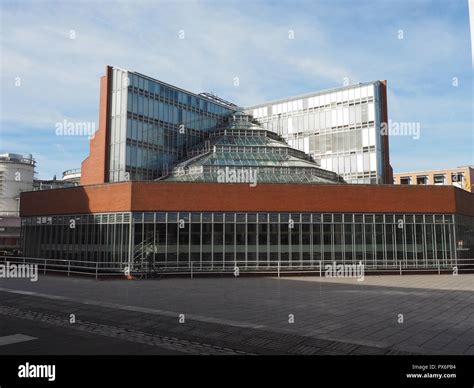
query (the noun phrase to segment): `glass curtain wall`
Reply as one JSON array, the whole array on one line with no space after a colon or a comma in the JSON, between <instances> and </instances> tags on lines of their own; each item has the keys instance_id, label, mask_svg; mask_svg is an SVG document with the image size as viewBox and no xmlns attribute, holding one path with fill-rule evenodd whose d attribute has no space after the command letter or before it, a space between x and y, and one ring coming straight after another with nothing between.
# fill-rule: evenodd
<instances>
[{"instance_id":1,"label":"glass curtain wall","mask_svg":"<svg viewBox=\"0 0 474 388\"><path fill-rule=\"evenodd\" d=\"M248 213L153 212L149 213L126 213L24 218L22 222L22 236L25 256L61 260L72 260L127 263L131 254L134 264L145 263L159 269L182 269L215 270L230 269L237 266L243 270L268 269L280 265L282 269L296 270L319 267L319 260L324 265L335 261L342 264L364 263L366 270L439 268L450 269L457 265L466 265L468 261L458 262L458 256L464 259L472 258L474 218L459 216L448 215L416 214L390 214Z\"/></svg>"},{"instance_id":2,"label":"glass curtain wall","mask_svg":"<svg viewBox=\"0 0 474 388\"><path fill-rule=\"evenodd\" d=\"M99 267L103 268L112 267L128 261L130 249L130 227L131 213L110 213L106 214L72 215L22 218L22 230L23 252L24 256L54 260L59 264L64 260L80 262L85 266L89 263L101 263Z\"/></svg>"},{"instance_id":3,"label":"glass curtain wall","mask_svg":"<svg viewBox=\"0 0 474 388\"><path fill-rule=\"evenodd\" d=\"M381 133L381 113L380 82L375 82L316 93L311 95L291 98L272 103L247 108L247 112L251 114L261 123L263 127L279 134L292 146L310 154L321 167L339 174L349 183L383 183L382 163L383 159L383 151Z\"/></svg>"},{"instance_id":4,"label":"glass curtain wall","mask_svg":"<svg viewBox=\"0 0 474 388\"><path fill-rule=\"evenodd\" d=\"M206 132L223 123L223 118L235 110L205 98L139 74L115 68L113 73L110 126L110 154L109 180L113 182L127 180L153 180L170 172L176 162L185 156L186 149L202 141Z\"/></svg>"}]
</instances>

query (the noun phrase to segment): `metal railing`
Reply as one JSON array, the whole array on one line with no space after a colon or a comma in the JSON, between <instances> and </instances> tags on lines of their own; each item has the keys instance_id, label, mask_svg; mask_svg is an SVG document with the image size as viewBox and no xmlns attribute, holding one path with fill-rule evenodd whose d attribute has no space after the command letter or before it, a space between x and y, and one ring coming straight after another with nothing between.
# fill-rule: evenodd
<instances>
[{"instance_id":1,"label":"metal railing","mask_svg":"<svg viewBox=\"0 0 474 388\"><path fill-rule=\"evenodd\" d=\"M8 263L13 264L34 265L38 265L38 273L44 274L51 273L60 273L67 274L68 277L73 274L93 276L97 279L104 276L125 276L125 270L128 266L128 262L125 263L70 260L35 258L12 256L0 256L0 265Z\"/></svg>"},{"instance_id":2,"label":"metal railing","mask_svg":"<svg viewBox=\"0 0 474 388\"><path fill-rule=\"evenodd\" d=\"M159 273L166 274L188 274L192 277L197 274L216 274L233 273L238 269L239 273L258 274L296 274L316 274L323 277L328 268L333 269L335 262L330 260L299 261L291 260L274 260L265 261L251 261L239 260L232 262L206 261L196 261L177 263L159 261L153 263L151 269L155 268ZM364 263L364 273L369 274L397 274L401 275L419 273L431 273L435 274L448 273L474 273L474 259L458 259L458 264L453 264L437 260L433 261L430 266L418 267L406 265L399 261L391 265L386 265L382 266L374 261ZM337 261L336 266L341 264L350 266L359 265L360 261L347 261L345 262Z\"/></svg>"},{"instance_id":3,"label":"metal railing","mask_svg":"<svg viewBox=\"0 0 474 388\"><path fill-rule=\"evenodd\" d=\"M249 261L241 260L225 262L219 261L191 261L181 262L161 261L133 263L130 269L128 262L115 262L72 260L49 259L12 256L0 256L0 265L5 263L38 265L38 273L44 274L51 273L62 273L68 276L75 275L84 275L93 276L96 280L100 277L123 276L130 275L141 278L147 278L154 275L184 275L192 277L196 275L227 274L236 276L242 274L263 274L280 276L282 274L311 274L324 276L327 270L334 270L334 261L328 260L299 261L285 260ZM413 274L417 273L450 274L474 273L474 259L458 259L456 265L442 260L435 260L429 266L419 267L404 265L401 261L382 266L374 261L364 263L364 274ZM338 261L335 265L358 266L361 261L348 261L344 262Z\"/></svg>"},{"instance_id":4,"label":"metal railing","mask_svg":"<svg viewBox=\"0 0 474 388\"><path fill-rule=\"evenodd\" d=\"M71 174L76 174L81 173L81 168L77 168L73 169L70 169L63 172L63 176Z\"/></svg>"}]
</instances>

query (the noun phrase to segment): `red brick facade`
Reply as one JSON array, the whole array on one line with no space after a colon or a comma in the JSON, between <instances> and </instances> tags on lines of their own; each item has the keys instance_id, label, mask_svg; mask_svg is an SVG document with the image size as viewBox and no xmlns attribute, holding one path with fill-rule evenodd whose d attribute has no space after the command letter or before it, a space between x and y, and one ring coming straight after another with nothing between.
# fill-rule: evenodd
<instances>
[{"instance_id":1,"label":"red brick facade","mask_svg":"<svg viewBox=\"0 0 474 388\"><path fill-rule=\"evenodd\" d=\"M382 135L382 146L384 155L383 162L383 168L384 184L393 184L393 170L390 164L389 153L389 135ZM384 81L380 81L381 85L381 94L380 96L382 109L381 116L381 123L385 123L385 125L388 125L388 117L387 86L387 80L382 80Z\"/></svg>"},{"instance_id":2,"label":"red brick facade","mask_svg":"<svg viewBox=\"0 0 474 388\"><path fill-rule=\"evenodd\" d=\"M100 84L99 122L99 127L95 134L94 138L90 142L90 152L88 157L82 162L81 171L81 185L100 184L108 181L108 163L109 159L108 154L109 145L108 137L110 132L109 128L110 94L112 78L112 67L106 66L106 76L101 77Z\"/></svg>"},{"instance_id":3,"label":"red brick facade","mask_svg":"<svg viewBox=\"0 0 474 388\"><path fill-rule=\"evenodd\" d=\"M314 185L292 184L260 184L253 188L246 184L147 182L140 181L88 186L44 191L21 193L21 217L33 216L128 211L195 211L268 212L342 212L373 213L454 213L474 216L474 195L457 188L448 186L405 186L383 185Z\"/></svg>"}]
</instances>

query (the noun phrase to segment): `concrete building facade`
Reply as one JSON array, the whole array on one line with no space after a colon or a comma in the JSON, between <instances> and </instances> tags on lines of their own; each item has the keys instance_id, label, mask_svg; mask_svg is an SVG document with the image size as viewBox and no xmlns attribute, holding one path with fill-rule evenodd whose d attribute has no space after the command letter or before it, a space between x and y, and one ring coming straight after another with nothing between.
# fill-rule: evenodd
<instances>
[{"instance_id":1,"label":"concrete building facade","mask_svg":"<svg viewBox=\"0 0 474 388\"><path fill-rule=\"evenodd\" d=\"M5 153L0 155L0 249L15 249L20 248L20 193L32 190L34 177L35 162L31 154L25 154Z\"/></svg>"},{"instance_id":2,"label":"concrete building facade","mask_svg":"<svg viewBox=\"0 0 474 388\"><path fill-rule=\"evenodd\" d=\"M455 168L409 172L394 173L394 183L404 185L434 185L438 186L447 185L451 185L465 190L470 192L474 192L474 166L464 166Z\"/></svg>"}]
</instances>

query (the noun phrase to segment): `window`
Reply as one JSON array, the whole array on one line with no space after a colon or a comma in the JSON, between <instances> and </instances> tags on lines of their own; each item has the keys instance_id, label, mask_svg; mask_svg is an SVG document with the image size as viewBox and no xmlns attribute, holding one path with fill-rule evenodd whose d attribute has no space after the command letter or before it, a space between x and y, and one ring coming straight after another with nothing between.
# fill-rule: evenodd
<instances>
[{"instance_id":1,"label":"window","mask_svg":"<svg viewBox=\"0 0 474 388\"><path fill-rule=\"evenodd\" d=\"M349 123L350 125L354 125L355 123L355 108L354 106L350 106L349 109Z\"/></svg>"},{"instance_id":2,"label":"window","mask_svg":"<svg viewBox=\"0 0 474 388\"><path fill-rule=\"evenodd\" d=\"M457 172L459 173L452 173L451 179L452 178L453 185L458 186L460 187L463 183L464 179L464 174L461 172Z\"/></svg>"},{"instance_id":3,"label":"window","mask_svg":"<svg viewBox=\"0 0 474 388\"><path fill-rule=\"evenodd\" d=\"M145 98L141 95L139 95L138 98L138 114L139 114L143 115L144 99Z\"/></svg>"},{"instance_id":4,"label":"window","mask_svg":"<svg viewBox=\"0 0 474 388\"><path fill-rule=\"evenodd\" d=\"M404 185L408 185L411 184L411 177L401 177L400 180L400 184Z\"/></svg>"},{"instance_id":5,"label":"window","mask_svg":"<svg viewBox=\"0 0 474 388\"><path fill-rule=\"evenodd\" d=\"M417 185L427 185L428 183L428 177L426 176L417 176Z\"/></svg>"},{"instance_id":6,"label":"window","mask_svg":"<svg viewBox=\"0 0 474 388\"><path fill-rule=\"evenodd\" d=\"M364 103L365 104L361 104L361 121L363 122L367 122L368 120L368 104Z\"/></svg>"},{"instance_id":7,"label":"window","mask_svg":"<svg viewBox=\"0 0 474 388\"><path fill-rule=\"evenodd\" d=\"M434 175L434 184L437 185L444 185L446 181L446 178L444 174L436 174L438 175Z\"/></svg>"},{"instance_id":8,"label":"window","mask_svg":"<svg viewBox=\"0 0 474 388\"><path fill-rule=\"evenodd\" d=\"M354 99L359 100L360 98L360 88L355 88L354 91Z\"/></svg>"}]
</instances>

